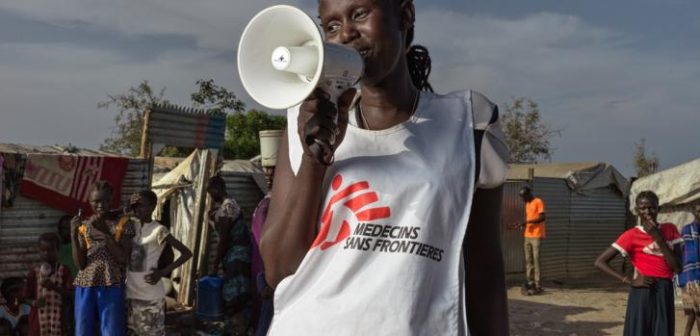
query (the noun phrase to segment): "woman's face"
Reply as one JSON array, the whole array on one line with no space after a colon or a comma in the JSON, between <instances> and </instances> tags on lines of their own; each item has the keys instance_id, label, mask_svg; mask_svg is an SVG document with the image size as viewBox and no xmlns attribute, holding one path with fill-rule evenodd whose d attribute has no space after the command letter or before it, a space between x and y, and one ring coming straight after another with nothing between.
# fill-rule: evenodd
<instances>
[{"instance_id":1,"label":"woman's face","mask_svg":"<svg viewBox=\"0 0 700 336\"><path fill-rule=\"evenodd\" d=\"M156 205L151 202L145 197L141 197L138 202L132 205L134 213L137 218L144 223L151 220L152 213L155 209Z\"/></svg>"},{"instance_id":2,"label":"woman's face","mask_svg":"<svg viewBox=\"0 0 700 336\"><path fill-rule=\"evenodd\" d=\"M658 215L659 207L657 202L651 199L645 197L638 200L636 206L637 212L643 220L647 216L655 221L656 221Z\"/></svg>"},{"instance_id":3,"label":"woman's face","mask_svg":"<svg viewBox=\"0 0 700 336\"><path fill-rule=\"evenodd\" d=\"M58 259L58 253L57 246L50 242L39 240L39 248L41 259L46 262L55 263Z\"/></svg>"},{"instance_id":4,"label":"woman's face","mask_svg":"<svg viewBox=\"0 0 700 336\"><path fill-rule=\"evenodd\" d=\"M112 195L106 190L95 190L91 192L89 198L90 204L95 214L99 216L103 217L109 214L109 211L112 200Z\"/></svg>"},{"instance_id":5,"label":"woman's face","mask_svg":"<svg viewBox=\"0 0 700 336\"><path fill-rule=\"evenodd\" d=\"M404 71L407 69L399 69L398 66L406 67L404 47L405 31L409 24L405 22L402 24L402 17L406 17L405 12L409 11L410 19L403 19L403 21L412 20L413 16L412 7L410 3L403 6L398 6L399 0L320 0L318 8L322 29L328 42L342 44L356 49L361 55L364 61L364 67L363 83L370 84L380 82L396 70Z\"/></svg>"}]
</instances>

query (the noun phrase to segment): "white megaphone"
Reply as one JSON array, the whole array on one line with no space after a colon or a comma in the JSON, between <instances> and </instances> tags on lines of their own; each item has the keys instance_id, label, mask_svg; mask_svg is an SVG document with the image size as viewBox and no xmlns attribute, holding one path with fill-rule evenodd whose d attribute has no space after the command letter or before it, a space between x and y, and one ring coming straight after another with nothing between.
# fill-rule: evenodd
<instances>
[{"instance_id":1,"label":"white megaphone","mask_svg":"<svg viewBox=\"0 0 700 336\"><path fill-rule=\"evenodd\" d=\"M363 62L359 53L354 49L338 44L326 43L317 25L312 18L298 8L284 5L277 5L262 10L249 22L242 34L238 49L238 70L244 88L255 101L266 107L274 109L286 109L300 104L318 87L329 94L331 102L335 104L339 96L347 89L358 83L363 71ZM328 158L328 149L333 145L312 139L316 144L312 149L315 153L319 146L323 147L323 157ZM310 140L304 139L311 148Z\"/></svg>"}]
</instances>

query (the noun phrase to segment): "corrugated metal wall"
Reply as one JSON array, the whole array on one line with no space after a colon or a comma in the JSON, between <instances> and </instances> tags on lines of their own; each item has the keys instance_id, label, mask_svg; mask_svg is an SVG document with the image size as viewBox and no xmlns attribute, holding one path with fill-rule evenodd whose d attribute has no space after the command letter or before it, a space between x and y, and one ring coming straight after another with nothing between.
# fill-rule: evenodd
<instances>
[{"instance_id":1,"label":"corrugated metal wall","mask_svg":"<svg viewBox=\"0 0 700 336\"><path fill-rule=\"evenodd\" d=\"M510 181L504 184L504 195L502 205L502 241L505 270L505 274L523 274L525 269L523 247L524 240L522 231L510 229L508 226L523 222L524 212L524 205L519 196L519 190L528 184L526 182Z\"/></svg>"},{"instance_id":2,"label":"corrugated metal wall","mask_svg":"<svg viewBox=\"0 0 700 336\"><path fill-rule=\"evenodd\" d=\"M599 273L593 266L594 259L625 230L625 199L612 189L600 189L584 195L573 192L569 189L563 179L545 178L536 177L532 182L533 193L545 202L547 238L542 241L540 252L541 273L543 281L560 280L571 278L579 278ZM504 232L502 241L506 273L509 278L522 280L524 276L524 264L522 231L509 231L504 228L514 222L522 222L524 215L523 203L517 191L526 183L522 181L508 181L505 185L502 215ZM619 257L613 263L613 267L620 267L622 261Z\"/></svg>"},{"instance_id":3,"label":"corrugated metal wall","mask_svg":"<svg viewBox=\"0 0 700 336\"><path fill-rule=\"evenodd\" d=\"M570 191L564 180L560 179L544 178L535 178L533 182L533 192L535 196L541 198L545 204L546 222L546 239L541 242L540 254L541 274L542 279L563 279L567 277L567 258L569 245L570 233L569 229L570 223L570 210L571 206Z\"/></svg>"},{"instance_id":4,"label":"corrugated metal wall","mask_svg":"<svg viewBox=\"0 0 700 336\"><path fill-rule=\"evenodd\" d=\"M598 270L591 266L597 256L614 242L625 229L625 200L617 191L611 189L597 189L587 195L572 193L571 210L570 249L568 257L568 270L570 277L581 277L593 274L599 274ZM622 263L622 258L615 258L611 264L619 269Z\"/></svg>"},{"instance_id":5,"label":"corrugated metal wall","mask_svg":"<svg viewBox=\"0 0 700 336\"><path fill-rule=\"evenodd\" d=\"M221 148L224 142L226 123L226 115L223 113L210 113L200 110L172 105L167 105L163 106L156 106L147 114L148 134L152 143L156 143L177 146L193 148L202 148L217 149Z\"/></svg>"},{"instance_id":6,"label":"corrugated metal wall","mask_svg":"<svg viewBox=\"0 0 700 336\"><path fill-rule=\"evenodd\" d=\"M12 276L24 276L32 266L39 262L39 256L36 243L38 236L45 232L56 232L58 220L67 213L48 207L39 202L18 195L13 207L0 209L0 279ZM148 187L148 177L147 162L139 159L130 159L122 190L122 204L126 204L131 193Z\"/></svg>"}]
</instances>

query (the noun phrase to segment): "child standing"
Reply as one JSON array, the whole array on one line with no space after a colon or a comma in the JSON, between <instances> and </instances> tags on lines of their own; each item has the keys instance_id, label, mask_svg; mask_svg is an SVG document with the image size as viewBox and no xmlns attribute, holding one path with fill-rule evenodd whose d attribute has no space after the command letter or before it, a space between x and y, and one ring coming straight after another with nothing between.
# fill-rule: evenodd
<instances>
[{"instance_id":1,"label":"child standing","mask_svg":"<svg viewBox=\"0 0 700 336\"><path fill-rule=\"evenodd\" d=\"M99 181L94 184L89 198L94 214L85 221L76 216L71 223L71 237L74 261L80 269L74 282L75 290L75 336L92 336L97 334L96 329L100 329L102 335L117 336L124 336L126 329L126 314L124 285L126 264L131 250L131 244L134 233L133 225L127 216L119 217L110 211L113 194L112 186L107 181Z\"/></svg>"},{"instance_id":2,"label":"child standing","mask_svg":"<svg viewBox=\"0 0 700 336\"><path fill-rule=\"evenodd\" d=\"M33 268L28 274L25 290L25 298L35 300L29 318L29 336L59 336L68 334L66 329L67 325L63 313L64 308L70 300L73 279L68 268L59 262L58 258L59 244L59 237L54 233L44 233L39 238L38 242L41 255L42 264Z\"/></svg>"},{"instance_id":3,"label":"child standing","mask_svg":"<svg viewBox=\"0 0 700 336\"><path fill-rule=\"evenodd\" d=\"M24 285L24 279L17 277L12 277L4 279L0 287L0 293L6 302L5 305L0 306L0 320L5 320L9 322L13 336L18 330L18 326L21 318L29 315L31 308L30 306L21 302Z\"/></svg>"},{"instance_id":4,"label":"child standing","mask_svg":"<svg viewBox=\"0 0 700 336\"><path fill-rule=\"evenodd\" d=\"M651 191L643 191L636 197L635 206L636 211L642 223L624 232L613 244L596 259L595 266L630 287L624 327L624 335L631 336L673 335L675 325L674 296L672 279L674 274L681 272L680 247L682 240L675 225L671 223L658 224L657 219L659 208L658 196ZM628 258L638 271L638 276L632 279L609 266L609 262L619 254Z\"/></svg>"},{"instance_id":5,"label":"child standing","mask_svg":"<svg viewBox=\"0 0 700 336\"><path fill-rule=\"evenodd\" d=\"M170 234L167 228L151 218L157 202L157 196L150 190L144 190L133 195L130 200L130 206L134 214L139 220L136 226L128 268L127 277L128 319L128 335L138 335L165 336L165 290L161 279L191 258L192 254L190 250L178 240ZM158 268L158 261L166 245L170 245L180 252L180 258L162 268Z\"/></svg>"},{"instance_id":6,"label":"child standing","mask_svg":"<svg viewBox=\"0 0 700 336\"><path fill-rule=\"evenodd\" d=\"M678 279L682 292L682 300L684 312L687 317L684 335L688 336L691 335L693 326L697 320L698 326L698 330L700 333L700 204L695 204L691 210L695 218L693 222L686 225L682 228L681 235L684 243L682 249L682 258L683 270L679 275Z\"/></svg>"}]
</instances>

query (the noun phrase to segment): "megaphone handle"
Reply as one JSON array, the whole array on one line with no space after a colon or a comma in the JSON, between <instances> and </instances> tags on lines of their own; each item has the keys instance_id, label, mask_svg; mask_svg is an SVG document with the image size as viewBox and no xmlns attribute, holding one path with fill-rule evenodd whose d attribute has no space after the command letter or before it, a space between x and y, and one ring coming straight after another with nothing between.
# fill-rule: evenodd
<instances>
[{"instance_id":1,"label":"megaphone handle","mask_svg":"<svg viewBox=\"0 0 700 336\"><path fill-rule=\"evenodd\" d=\"M334 160L334 153L331 144L326 141L320 140L315 138L309 135L306 140L307 145L314 157L318 162L327 166L332 164Z\"/></svg>"},{"instance_id":2,"label":"megaphone handle","mask_svg":"<svg viewBox=\"0 0 700 336\"><path fill-rule=\"evenodd\" d=\"M310 136L305 140L309 149L318 162L326 165L330 165L333 163L334 157L333 145L335 144L335 137L331 137L330 142L313 138ZM330 102L337 107L338 100L343 93L354 84L344 79L329 78L319 84L318 88L319 88L328 94ZM338 117L336 113L334 120L337 127Z\"/></svg>"}]
</instances>

